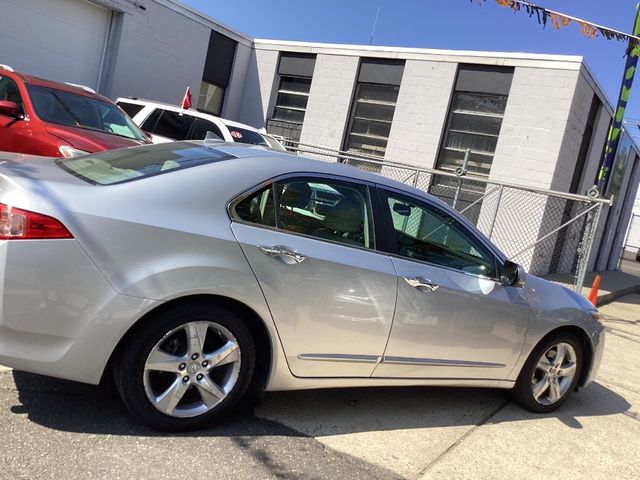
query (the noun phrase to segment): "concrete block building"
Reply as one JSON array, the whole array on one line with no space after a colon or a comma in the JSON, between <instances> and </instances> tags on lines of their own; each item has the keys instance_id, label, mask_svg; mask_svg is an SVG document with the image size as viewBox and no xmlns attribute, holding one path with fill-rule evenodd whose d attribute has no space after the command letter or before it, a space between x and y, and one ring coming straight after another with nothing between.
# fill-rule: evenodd
<instances>
[{"instance_id":1,"label":"concrete block building","mask_svg":"<svg viewBox=\"0 0 640 480\"><path fill-rule=\"evenodd\" d=\"M467 154L466 166L470 174L524 186L581 194L593 185L614 109L581 56L570 56L328 44L252 39L174 0L5 0L0 18L0 62L39 76L89 85L110 98L127 95L178 104L188 85L199 110L246 123L304 143L445 171L461 166ZM592 254L589 268L608 269L617 267L640 178L638 148L630 140L623 162L626 168L616 188L615 206L606 210ZM38 31L39 35L23 40L23 31ZM534 225L530 230L533 240L538 232Z\"/></svg>"}]
</instances>

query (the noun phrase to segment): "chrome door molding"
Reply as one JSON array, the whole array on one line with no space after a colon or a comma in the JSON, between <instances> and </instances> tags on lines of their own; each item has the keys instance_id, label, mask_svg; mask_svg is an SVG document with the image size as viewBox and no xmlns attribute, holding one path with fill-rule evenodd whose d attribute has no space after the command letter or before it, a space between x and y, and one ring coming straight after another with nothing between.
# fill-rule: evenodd
<instances>
[{"instance_id":1,"label":"chrome door molding","mask_svg":"<svg viewBox=\"0 0 640 480\"><path fill-rule=\"evenodd\" d=\"M483 362L464 361L441 359L420 358L416 358L392 356L384 356L382 362L388 364L416 365L420 365L452 367L466 367L489 368L502 368L506 366L503 364Z\"/></svg>"},{"instance_id":2,"label":"chrome door molding","mask_svg":"<svg viewBox=\"0 0 640 480\"><path fill-rule=\"evenodd\" d=\"M366 363L379 364L383 357L372 355L361 355L339 354L299 354L298 358L302 360L319 361L348 362Z\"/></svg>"}]
</instances>

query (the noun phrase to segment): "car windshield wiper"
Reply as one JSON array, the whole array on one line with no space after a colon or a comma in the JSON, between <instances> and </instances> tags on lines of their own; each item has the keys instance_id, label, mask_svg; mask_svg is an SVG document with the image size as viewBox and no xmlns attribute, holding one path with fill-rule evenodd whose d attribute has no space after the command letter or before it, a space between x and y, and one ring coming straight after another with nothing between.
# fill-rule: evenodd
<instances>
[{"instance_id":1,"label":"car windshield wiper","mask_svg":"<svg viewBox=\"0 0 640 480\"><path fill-rule=\"evenodd\" d=\"M79 118L72 112L60 98L56 93L51 90L47 90L56 100L62 108L66 111L76 124L76 126L81 127L81 122Z\"/></svg>"}]
</instances>

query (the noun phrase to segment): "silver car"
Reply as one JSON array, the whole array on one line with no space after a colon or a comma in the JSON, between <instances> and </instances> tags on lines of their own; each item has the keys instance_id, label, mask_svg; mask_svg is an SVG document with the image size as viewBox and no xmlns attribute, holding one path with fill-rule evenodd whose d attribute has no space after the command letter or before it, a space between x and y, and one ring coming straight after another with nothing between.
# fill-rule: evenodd
<instances>
[{"instance_id":1,"label":"silver car","mask_svg":"<svg viewBox=\"0 0 640 480\"><path fill-rule=\"evenodd\" d=\"M236 144L178 142L110 151L69 159L0 157L0 363L13 368L92 384L112 375L125 404L135 416L158 429L173 430L200 428L222 418L244 395L261 391L360 386L432 385L508 388L519 403L536 413L554 411L576 388L587 385L595 376L603 353L604 331L596 309L582 297L562 287L528 274L509 260L466 219L432 196L409 186L341 164L333 164Z\"/></svg>"}]
</instances>

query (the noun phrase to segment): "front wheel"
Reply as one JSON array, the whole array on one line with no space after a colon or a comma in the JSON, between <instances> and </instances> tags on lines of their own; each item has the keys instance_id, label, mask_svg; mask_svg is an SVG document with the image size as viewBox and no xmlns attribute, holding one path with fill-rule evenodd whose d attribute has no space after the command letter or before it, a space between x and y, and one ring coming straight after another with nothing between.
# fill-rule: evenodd
<instances>
[{"instance_id":1,"label":"front wheel","mask_svg":"<svg viewBox=\"0 0 640 480\"><path fill-rule=\"evenodd\" d=\"M573 334L560 332L545 339L534 349L523 368L512 392L515 401L530 411L537 413L544 413L553 411L561 405L575 388L579 379L583 358L582 346Z\"/></svg>"},{"instance_id":2,"label":"front wheel","mask_svg":"<svg viewBox=\"0 0 640 480\"><path fill-rule=\"evenodd\" d=\"M251 335L241 318L234 312L211 304L195 304L174 306L148 320L125 347L117 363L114 371L117 388L127 408L136 416L151 426L162 430L177 431L203 428L222 418L240 399L246 391L254 371L255 349Z\"/></svg>"}]
</instances>

